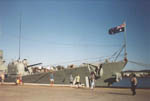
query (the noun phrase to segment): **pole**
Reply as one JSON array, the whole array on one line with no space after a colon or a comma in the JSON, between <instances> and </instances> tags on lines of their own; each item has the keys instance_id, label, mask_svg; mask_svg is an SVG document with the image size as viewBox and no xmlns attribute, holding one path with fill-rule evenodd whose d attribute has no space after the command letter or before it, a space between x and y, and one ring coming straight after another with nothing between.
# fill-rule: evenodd
<instances>
[{"instance_id":1,"label":"pole","mask_svg":"<svg viewBox=\"0 0 150 101\"><path fill-rule=\"evenodd\" d=\"M124 58L127 58L127 54L126 47L126 22L124 20L125 27L124 31L125 29L124 34L124 49L125 47L124 52Z\"/></svg>"},{"instance_id":2,"label":"pole","mask_svg":"<svg viewBox=\"0 0 150 101\"><path fill-rule=\"evenodd\" d=\"M19 34L19 58L18 58L20 61L21 53L21 29L22 19L22 15L20 13L20 21Z\"/></svg>"}]
</instances>

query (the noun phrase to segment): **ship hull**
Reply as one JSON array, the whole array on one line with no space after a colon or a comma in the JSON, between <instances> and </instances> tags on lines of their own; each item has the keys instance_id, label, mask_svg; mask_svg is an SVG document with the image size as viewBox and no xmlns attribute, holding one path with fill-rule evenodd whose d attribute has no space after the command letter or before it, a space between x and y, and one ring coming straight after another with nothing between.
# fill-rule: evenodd
<instances>
[{"instance_id":1,"label":"ship hull","mask_svg":"<svg viewBox=\"0 0 150 101\"><path fill-rule=\"evenodd\" d=\"M115 82L114 74L119 73L122 71L126 64L126 62L125 61L122 61L118 62L114 62L108 63L104 63L102 69L103 67L103 75L95 81L96 86L109 86L114 82ZM85 84L85 77L89 77L90 76L90 72L88 67L87 66L83 66L81 67L69 69L67 69L56 71L54 72L54 76L55 84L69 84L70 82L70 76L72 73L73 77L74 77L79 74L80 75L80 79L82 84ZM23 76L23 82L28 83L34 83L49 84L50 82L49 78L50 76L50 72L46 73L40 73L31 75Z\"/></svg>"},{"instance_id":2,"label":"ship hull","mask_svg":"<svg viewBox=\"0 0 150 101\"><path fill-rule=\"evenodd\" d=\"M102 66L103 70L103 74L100 78L96 79L95 85L98 86L111 86L112 83L115 82L116 78L114 78L114 76L116 73L120 73L123 69L125 67L126 63L125 61L119 61L119 62L103 63ZM54 72L54 76L55 84L69 84L70 82L70 75L72 74L73 77L77 76L79 73L80 77L80 80L82 84L85 84L85 77L89 77L91 73L88 67L89 66L81 66L81 67L69 69L65 69L57 71ZM24 83L32 83L49 84L50 82L50 73L52 72L46 72L44 73L40 73L29 75L23 76L22 78ZM15 80L15 78L14 77L10 77L5 80L8 82L14 82Z\"/></svg>"}]
</instances>

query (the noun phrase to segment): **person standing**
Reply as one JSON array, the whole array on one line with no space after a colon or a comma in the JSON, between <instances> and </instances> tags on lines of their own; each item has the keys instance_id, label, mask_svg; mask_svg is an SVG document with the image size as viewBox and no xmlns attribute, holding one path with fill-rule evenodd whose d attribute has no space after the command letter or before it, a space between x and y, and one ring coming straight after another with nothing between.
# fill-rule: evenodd
<instances>
[{"instance_id":1,"label":"person standing","mask_svg":"<svg viewBox=\"0 0 150 101\"><path fill-rule=\"evenodd\" d=\"M131 89L133 97L135 94L136 96L136 91L137 83L137 79L135 74L133 74L131 80Z\"/></svg>"},{"instance_id":2,"label":"person standing","mask_svg":"<svg viewBox=\"0 0 150 101\"><path fill-rule=\"evenodd\" d=\"M70 83L72 87L73 84L73 77L71 73L70 78Z\"/></svg>"},{"instance_id":3,"label":"person standing","mask_svg":"<svg viewBox=\"0 0 150 101\"><path fill-rule=\"evenodd\" d=\"M5 77L4 73L1 73L0 77L1 79L1 84L3 84L5 79Z\"/></svg>"},{"instance_id":4,"label":"person standing","mask_svg":"<svg viewBox=\"0 0 150 101\"><path fill-rule=\"evenodd\" d=\"M79 74L78 74L75 79L76 79L76 83L79 89L80 82L80 78Z\"/></svg>"},{"instance_id":5,"label":"person standing","mask_svg":"<svg viewBox=\"0 0 150 101\"><path fill-rule=\"evenodd\" d=\"M22 76L21 72L19 75L19 84L22 85L23 85Z\"/></svg>"},{"instance_id":6,"label":"person standing","mask_svg":"<svg viewBox=\"0 0 150 101\"><path fill-rule=\"evenodd\" d=\"M16 80L15 81L16 85L19 85L19 78L20 77L16 76Z\"/></svg>"},{"instance_id":7,"label":"person standing","mask_svg":"<svg viewBox=\"0 0 150 101\"><path fill-rule=\"evenodd\" d=\"M53 70L50 74L50 86L53 86L54 82L54 79Z\"/></svg>"},{"instance_id":8,"label":"person standing","mask_svg":"<svg viewBox=\"0 0 150 101\"><path fill-rule=\"evenodd\" d=\"M90 81L91 79L91 88L92 90L95 86L95 76L93 71L91 74Z\"/></svg>"}]
</instances>

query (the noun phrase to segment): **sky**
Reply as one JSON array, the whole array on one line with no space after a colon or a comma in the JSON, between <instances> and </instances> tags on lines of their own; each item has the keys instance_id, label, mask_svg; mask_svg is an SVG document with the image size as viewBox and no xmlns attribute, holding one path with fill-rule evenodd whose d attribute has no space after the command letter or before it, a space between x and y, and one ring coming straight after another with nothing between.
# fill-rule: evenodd
<instances>
[{"instance_id":1,"label":"sky","mask_svg":"<svg viewBox=\"0 0 150 101\"><path fill-rule=\"evenodd\" d=\"M122 32L115 35L109 35L108 30L113 27L120 25L125 21L126 23L127 45L128 60L134 61L146 64L150 64L150 15L149 11L150 7L150 0L87 0L0 0L0 49L3 50L4 58L8 64L12 60L18 59L19 55L19 43L20 23L21 21L21 48L20 55L21 59L27 59L30 64L41 62L45 65L61 65L76 64L84 62L89 62L100 61L100 57L109 57L115 52L120 49L124 41L124 33ZM133 70L150 69L150 67L142 67L134 64L128 63L125 68L125 70ZM123 56L123 53L120 55Z\"/></svg>"}]
</instances>

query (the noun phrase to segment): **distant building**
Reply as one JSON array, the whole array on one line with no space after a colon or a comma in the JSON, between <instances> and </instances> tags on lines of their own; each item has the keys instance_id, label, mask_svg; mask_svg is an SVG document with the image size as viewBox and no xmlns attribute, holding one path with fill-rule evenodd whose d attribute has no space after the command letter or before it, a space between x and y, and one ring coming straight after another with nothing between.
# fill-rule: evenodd
<instances>
[{"instance_id":1,"label":"distant building","mask_svg":"<svg viewBox=\"0 0 150 101\"><path fill-rule=\"evenodd\" d=\"M122 74L123 77L128 77L132 74L134 73L134 75L135 73L137 77L150 77L150 70L145 70L135 71L130 70L126 71L123 71Z\"/></svg>"}]
</instances>

